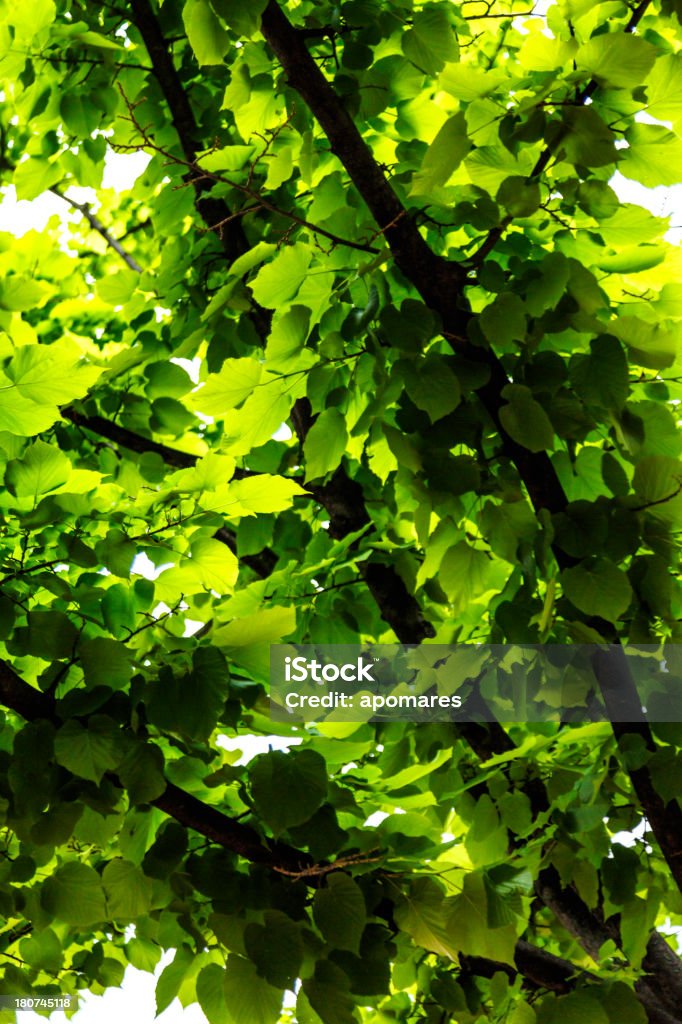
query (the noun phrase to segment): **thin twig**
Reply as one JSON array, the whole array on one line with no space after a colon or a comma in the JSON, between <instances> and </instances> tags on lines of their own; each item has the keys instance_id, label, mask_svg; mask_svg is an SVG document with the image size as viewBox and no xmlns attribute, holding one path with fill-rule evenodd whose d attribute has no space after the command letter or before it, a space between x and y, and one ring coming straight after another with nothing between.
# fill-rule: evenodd
<instances>
[{"instance_id":1,"label":"thin twig","mask_svg":"<svg viewBox=\"0 0 682 1024\"><path fill-rule=\"evenodd\" d=\"M185 159L160 146L152 140L147 130L141 125L134 112L134 106L129 100L119 82L118 87L128 110L128 118L139 134L142 141L142 148L150 149L167 159L170 163L187 168L191 174L190 183L194 186L203 180L218 184L225 184L248 196L264 209L281 216L316 234L326 238L338 245L377 255L380 251L370 245L341 237L326 229L312 223L292 212L278 207L265 198L258 190L217 173L209 171L201 166L196 160ZM220 227L235 218L233 213L214 225L210 225L211 229L219 231Z\"/></svg>"},{"instance_id":2,"label":"thin twig","mask_svg":"<svg viewBox=\"0 0 682 1024\"><path fill-rule=\"evenodd\" d=\"M274 865L274 870L281 874L285 875L295 881L313 877L322 877L335 871L366 864L377 863L386 855L375 850L368 853L377 853L377 856L366 856L362 854L351 855L339 858L331 864L314 864L299 871L294 871Z\"/></svg>"},{"instance_id":3,"label":"thin twig","mask_svg":"<svg viewBox=\"0 0 682 1024\"><path fill-rule=\"evenodd\" d=\"M90 225L92 229L99 233L105 241L123 260L129 268L137 273L142 273L143 269L133 256L127 253L119 241L115 238L91 209L87 203L79 203L55 187L51 187L50 191L83 215Z\"/></svg>"}]
</instances>

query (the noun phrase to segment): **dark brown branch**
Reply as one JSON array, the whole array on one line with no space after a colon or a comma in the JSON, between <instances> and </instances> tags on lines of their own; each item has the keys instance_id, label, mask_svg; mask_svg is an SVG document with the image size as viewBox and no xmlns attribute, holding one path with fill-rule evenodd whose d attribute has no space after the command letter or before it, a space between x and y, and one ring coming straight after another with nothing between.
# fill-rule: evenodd
<instances>
[{"instance_id":1,"label":"dark brown branch","mask_svg":"<svg viewBox=\"0 0 682 1024\"><path fill-rule=\"evenodd\" d=\"M635 991L646 1012L650 1024L679 1024L682 1019L679 1014L682 1003L682 964L659 933L653 932L648 941L646 954L642 967L647 973L635 983ZM622 949L622 940L613 918L604 923L596 914L587 908L574 889L562 887L557 871L552 867L542 871L536 884L536 893L568 932L572 935L598 964L600 957L600 949L605 943L612 942Z\"/></svg>"},{"instance_id":2,"label":"dark brown branch","mask_svg":"<svg viewBox=\"0 0 682 1024\"><path fill-rule=\"evenodd\" d=\"M495 247L502 237L506 229L512 222L513 218L507 216L499 225L491 229L481 245L472 255L468 262L475 266L479 265ZM554 139L551 145L547 145L541 153L529 175L529 179L536 179L543 173L564 136L564 131ZM584 106L599 88L598 81L591 79L568 104L577 107ZM640 4L635 8L623 30L624 33L633 33L651 3L651 0L641 0Z\"/></svg>"},{"instance_id":3,"label":"dark brown branch","mask_svg":"<svg viewBox=\"0 0 682 1024\"><path fill-rule=\"evenodd\" d=\"M593 658L594 669L618 745L624 755L631 744L631 738L638 738L644 750L651 754L656 753L657 745L646 721L625 654L621 647L596 652ZM682 893L682 810L676 798L665 802L655 788L646 763L638 767L629 767L627 770L640 803L674 880Z\"/></svg>"},{"instance_id":4,"label":"dark brown branch","mask_svg":"<svg viewBox=\"0 0 682 1024\"><path fill-rule=\"evenodd\" d=\"M107 245L117 253L130 269L138 273L142 273L142 268L132 255L128 253L121 244L110 232L91 209L87 203L78 203L54 187L50 191L83 215L90 225L105 241Z\"/></svg>"},{"instance_id":5,"label":"dark brown branch","mask_svg":"<svg viewBox=\"0 0 682 1024\"><path fill-rule=\"evenodd\" d=\"M398 199L334 90L308 52L303 41L275 0L270 0L262 18L262 32L285 70L289 84L299 93L328 136L332 148L341 161L383 232L399 267L430 308L440 315L444 334L454 349L485 365L489 372L489 380L477 393L493 422L502 442L502 451L515 465L526 487L535 510L546 509L555 514L566 507L567 499L547 452L534 453L519 444L504 431L499 414L503 404L502 391L509 382L506 372L493 351L474 346L467 339L467 328L472 316L463 306L463 268L437 257L429 248ZM660 813L653 784L644 785L643 778L650 778L645 766L635 787L645 812L650 818L656 839L676 881L681 880L682 830L675 835L669 828L657 831L673 812ZM617 684L631 706L636 707L636 689L626 663ZM626 28L631 32L645 12L650 0L642 0ZM598 668L597 677L607 702L614 686ZM565 568L574 562L556 545L553 552L560 567ZM655 745L648 726L641 724L636 728L653 750ZM623 738L628 730L623 726Z\"/></svg>"},{"instance_id":6,"label":"dark brown branch","mask_svg":"<svg viewBox=\"0 0 682 1024\"><path fill-rule=\"evenodd\" d=\"M164 793L151 803L179 823L252 863L262 864L283 874L302 878L312 885L316 884L316 874L308 871L313 862L309 854L283 843L265 839L249 826L209 805L172 783L167 783ZM635 990L651 1024L680 1024L680 1017L674 1015L674 1009L682 1004L682 971L678 959L662 938L654 933L648 944L644 968L655 976L655 980L646 976L635 983ZM569 932L577 937L592 956L597 960L600 947L608 940L618 941L617 930L600 922L573 891L563 889L554 868L542 871L537 891ZM585 972L578 973L572 964L520 940L516 945L515 960L517 969L532 985L557 992L567 991L575 980L591 977ZM59 705L52 695L40 692L27 684L6 662L0 660L0 704L29 721L45 719L57 726L61 724ZM478 958L467 958L470 964L477 964L484 977L493 962Z\"/></svg>"},{"instance_id":7,"label":"dark brown branch","mask_svg":"<svg viewBox=\"0 0 682 1024\"><path fill-rule=\"evenodd\" d=\"M121 90L124 99L128 105L129 119L139 134L141 141L140 148L147 149L162 156L171 164L179 165L187 169L190 181L196 186L202 183L209 182L211 186L215 184L224 184L255 200L254 205L228 214L221 220L214 224L207 225L207 229L221 236L224 228L236 220L261 208L275 215L285 218L317 235L327 239L336 245L371 254L378 254L380 250L367 243L357 241L343 237L309 221L292 211L287 210L272 203L255 188L219 173L207 170L195 160L183 159L156 143L137 119L132 105Z\"/></svg>"},{"instance_id":8,"label":"dark brown branch","mask_svg":"<svg viewBox=\"0 0 682 1024\"><path fill-rule=\"evenodd\" d=\"M192 164L196 162L197 153L201 148L201 134L169 49L149 0L131 0L130 5L133 21L141 35L148 52L157 82L170 109L172 119L185 160ZM197 210L208 227L227 222L232 212L223 201L206 195L213 183L205 179L191 180L195 191ZM239 221L231 221L227 229L217 232L227 257L231 263L250 248L247 238ZM266 312L258 310L257 314L267 324L268 317Z\"/></svg>"},{"instance_id":9,"label":"dark brown branch","mask_svg":"<svg viewBox=\"0 0 682 1024\"><path fill-rule=\"evenodd\" d=\"M413 274L415 266L420 268L431 299L435 300L435 289L444 284L444 277L450 277L445 261L435 255L419 233L382 172L351 118L322 72L308 52L303 38L291 24L277 3L271 0L264 11L261 28L264 36L286 72L288 83L303 99L315 116L329 140L332 152L339 158L371 212L402 270Z\"/></svg>"},{"instance_id":10,"label":"dark brown branch","mask_svg":"<svg viewBox=\"0 0 682 1024\"><path fill-rule=\"evenodd\" d=\"M227 848L252 863L259 863L277 870L299 872L313 863L310 855L279 842L273 841L268 842L249 826L232 818L169 782L162 796L153 801L154 805L186 827L204 836L212 842Z\"/></svg>"},{"instance_id":11,"label":"dark brown branch","mask_svg":"<svg viewBox=\"0 0 682 1024\"><path fill-rule=\"evenodd\" d=\"M198 456L175 449L131 431L100 415L86 416L72 407L61 409L61 414L77 426L109 440L118 446L140 454L156 454L168 465L177 469L191 468L196 465ZM277 562L277 555L268 548L254 555L238 556L240 561L262 578L271 574ZM234 554L238 555L236 534L225 526L216 531L214 537L228 547ZM234 474L235 479L241 479L253 475L250 471L237 468Z\"/></svg>"},{"instance_id":12,"label":"dark brown branch","mask_svg":"<svg viewBox=\"0 0 682 1024\"><path fill-rule=\"evenodd\" d=\"M522 978L525 988L533 990L545 990L561 995L572 991L580 984L600 984L602 980L598 976L523 940L518 940L514 953L514 966L482 957L460 956L461 973L490 979L497 973L504 973L512 982L519 974ZM658 994L651 986L648 979L641 979L635 983L635 992L646 1013L648 1024L679 1024L680 1018L673 1009L669 1010L660 1002Z\"/></svg>"},{"instance_id":13,"label":"dark brown branch","mask_svg":"<svg viewBox=\"0 0 682 1024\"><path fill-rule=\"evenodd\" d=\"M149 0L132 0L131 6L135 23L143 38L159 85L168 105L186 162L193 167L196 163L200 134L186 93L176 70ZM382 616L402 642L416 643L433 634L432 627L425 621L418 603L394 568L372 559L363 564L362 571ZM329 514L331 534L340 539L370 522L361 487L349 478L344 468L340 467L327 484L308 488ZM213 184L202 171L202 178L192 179L197 193L197 209L208 228L214 228L222 222L230 229L228 243L223 246L229 262L250 248L240 220L236 219L223 201L201 198L203 189ZM299 399L292 410L292 421L302 443L311 424L309 405ZM255 306L251 314L257 333L264 339L269 332L269 313ZM383 223L388 224L395 216L402 217L402 206L389 204L390 214ZM431 250L423 243L417 247L422 254L428 254ZM366 151L371 164L371 155Z\"/></svg>"},{"instance_id":14,"label":"dark brown branch","mask_svg":"<svg viewBox=\"0 0 682 1024\"><path fill-rule=\"evenodd\" d=\"M524 940L519 940L516 945L514 955L515 967L486 957L460 955L460 963L463 973L472 974L479 977L492 978L495 973L502 972L513 982L518 973L523 977L526 987L550 991L560 994L565 994L573 990L578 982L589 981L600 983L598 977L566 960L533 945Z\"/></svg>"},{"instance_id":15,"label":"dark brown branch","mask_svg":"<svg viewBox=\"0 0 682 1024\"><path fill-rule=\"evenodd\" d=\"M599 984L601 979L590 972L582 970L563 958L558 957L523 940L518 940L514 957L516 968L527 986L553 991L559 994L567 993L583 982ZM646 1013L648 1024L679 1024L680 1018L676 1011L680 1003L671 1003L670 1009L665 1008L665 1000L661 1001L660 994L652 985L649 978L637 980L634 986L636 994ZM493 967L504 970L506 966L484 961L481 965L482 969ZM673 957L672 951L666 946ZM664 945L664 941L657 936Z\"/></svg>"},{"instance_id":16,"label":"dark brown branch","mask_svg":"<svg viewBox=\"0 0 682 1024\"><path fill-rule=\"evenodd\" d=\"M327 135L333 151L342 163L371 212L387 242L400 269L413 284L427 305L440 316L444 335L454 349L488 368L490 381L477 392L503 442L503 453L515 463L536 509L543 508L555 513L565 507L566 499L547 453L532 453L508 436L500 424L501 391L509 382L503 367L493 352L473 345L468 339L467 330L471 317L462 298L466 277L463 268L434 254L421 235L414 221L402 205L334 90L308 52L303 40L274 0L270 0L263 16L262 31L286 73L289 85L301 95Z\"/></svg>"},{"instance_id":17,"label":"dark brown branch","mask_svg":"<svg viewBox=\"0 0 682 1024\"><path fill-rule=\"evenodd\" d=\"M420 606L394 567L372 558L358 564L358 570L362 575L383 618L391 627L401 643L415 644L435 635L433 628L426 620ZM306 488L325 509L330 517L330 535L336 539L341 539L360 530L371 523L360 485L349 477L342 464L324 484L306 484ZM302 445L314 421L309 400L300 398L292 411L292 421L299 441Z\"/></svg>"},{"instance_id":18,"label":"dark brown branch","mask_svg":"<svg viewBox=\"0 0 682 1024\"><path fill-rule=\"evenodd\" d=\"M129 430L100 415L86 416L72 407L68 407L61 410L61 414L76 425L111 441L121 447L140 454L152 453L157 455L168 465L177 469L190 468L196 465L197 456L175 449Z\"/></svg>"},{"instance_id":19,"label":"dark brown branch","mask_svg":"<svg viewBox=\"0 0 682 1024\"><path fill-rule=\"evenodd\" d=\"M309 855L281 843L269 843L253 829L194 797L174 784L168 782L164 793L152 803L171 817L215 843L231 850L250 862L264 864L271 867L298 871L312 863ZM41 692L29 685L5 662L0 660L0 703L28 721L46 719L57 726L61 724L58 702L51 695Z\"/></svg>"}]
</instances>

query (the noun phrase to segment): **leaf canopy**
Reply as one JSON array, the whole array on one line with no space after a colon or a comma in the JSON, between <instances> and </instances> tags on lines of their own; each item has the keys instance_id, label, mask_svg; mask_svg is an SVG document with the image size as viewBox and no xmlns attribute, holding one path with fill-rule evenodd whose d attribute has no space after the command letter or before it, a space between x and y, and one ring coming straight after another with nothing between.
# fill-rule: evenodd
<instances>
[{"instance_id":1,"label":"leaf canopy","mask_svg":"<svg viewBox=\"0 0 682 1024\"><path fill-rule=\"evenodd\" d=\"M270 644L404 645L432 689L445 672L430 643L460 645L484 695L489 681L479 644L572 644L665 646L670 671L680 670L679 534L682 527L680 323L682 259L658 200L638 198L678 183L682 158L680 3L555 3L382 0L132 1L127 5L38 0L0 10L2 213L23 200L54 212L39 229L0 232L0 644L0 994L100 992L120 986L127 964L156 975L156 1009L197 1002L210 1024L477 1024L661 1024L680 1020L680 965L671 931L682 922L682 728L678 722L467 722L348 721L341 715L305 726L269 716ZM595 677L609 709L620 702L639 715L627 672L594 654ZM535 683L520 653L511 649L504 669L519 686Z\"/></svg>"}]
</instances>

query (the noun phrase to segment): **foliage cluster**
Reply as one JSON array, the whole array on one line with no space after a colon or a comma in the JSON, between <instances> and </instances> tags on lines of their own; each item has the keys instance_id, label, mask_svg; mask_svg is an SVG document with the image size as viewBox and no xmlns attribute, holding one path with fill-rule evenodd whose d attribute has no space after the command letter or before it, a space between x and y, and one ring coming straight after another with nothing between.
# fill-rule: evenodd
<instances>
[{"instance_id":1,"label":"foliage cluster","mask_svg":"<svg viewBox=\"0 0 682 1024\"><path fill-rule=\"evenodd\" d=\"M616 722L581 725L324 724L317 728L276 727L288 745L243 763L218 738L271 734L266 692L269 643L645 642L679 641L678 536L682 520L677 336L682 312L682 255L666 240L667 220L616 196L613 172L646 187L674 184L682 164L682 78L677 0L560 0L535 15L524 0L166 1L6 0L0 6L1 178L26 200L51 192L73 207L69 228L0 236L1 698L0 763L0 991L11 994L116 987L128 963L152 972L165 949L176 953L157 981L157 1006L198 1001L211 1024L390 1024L394 1022L532 1024L673 1024L682 1020L682 966L664 929L682 916L682 726ZM107 159L144 149L151 162L128 192L101 187ZM626 665L614 658L597 671L606 704L634 701ZM645 821L641 841L627 848L612 837ZM97 209L66 191L75 185L96 190ZM296 1010L282 1008L285 990L296 990Z\"/></svg>"}]
</instances>

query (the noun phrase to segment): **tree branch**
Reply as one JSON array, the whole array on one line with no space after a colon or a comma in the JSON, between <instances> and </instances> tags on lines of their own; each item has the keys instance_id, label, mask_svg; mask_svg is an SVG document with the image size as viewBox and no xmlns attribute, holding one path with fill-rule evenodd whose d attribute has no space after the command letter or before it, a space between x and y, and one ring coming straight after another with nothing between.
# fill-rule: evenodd
<instances>
[{"instance_id":1,"label":"tree branch","mask_svg":"<svg viewBox=\"0 0 682 1024\"><path fill-rule=\"evenodd\" d=\"M394 567L373 559L358 564L358 570L363 577L383 618L391 627L401 643L416 644L435 635L433 627L426 621L420 606ZM341 539L371 523L360 485L349 476L341 464L325 484L306 484L306 488L325 509L330 517L329 533L336 539ZM299 400L292 411L292 422L301 446L314 422L309 400L305 398Z\"/></svg>"},{"instance_id":2,"label":"tree branch","mask_svg":"<svg viewBox=\"0 0 682 1024\"><path fill-rule=\"evenodd\" d=\"M149 0L131 0L130 6L134 23L141 35L151 61L154 75L170 110L172 119L185 160L192 164L196 162L197 153L201 147L201 134L169 49ZM239 220L229 220L231 212L223 200L206 196L213 183L204 178L189 177L195 191L197 209L207 227L212 228L224 222L228 230L216 230L228 259L231 263L251 248ZM254 307L254 314L267 334L268 313L259 307Z\"/></svg>"},{"instance_id":3,"label":"tree branch","mask_svg":"<svg viewBox=\"0 0 682 1024\"><path fill-rule=\"evenodd\" d=\"M121 447L140 454L156 454L168 465L176 469L192 468L197 464L198 456L175 449L133 432L100 415L86 416L72 407L61 409L61 414L77 426L109 440ZM265 578L271 574L277 562L277 556L269 547L254 555L239 555L236 534L227 527L222 527L215 532L214 537L229 548L239 559L260 577ZM253 475L250 471L237 468L234 474L234 479L242 479Z\"/></svg>"},{"instance_id":4,"label":"tree branch","mask_svg":"<svg viewBox=\"0 0 682 1024\"><path fill-rule=\"evenodd\" d=\"M441 319L444 335L453 349L487 368L490 380L476 392L503 441L503 453L515 463L536 509L543 508L555 513L565 507L566 499L547 453L534 454L513 440L504 430L499 418L500 407L504 404L500 396L509 379L493 351L475 346L468 340L467 329L472 317L462 296L467 272L459 265L436 255L422 237L414 221L402 205L337 95L309 53L303 40L275 0L270 0L262 18L262 32L286 72L288 83L305 101L327 135L333 152L337 155L375 219L391 250L399 268L412 283L425 302Z\"/></svg>"},{"instance_id":5,"label":"tree branch","mask_svg":"<svg viewBox=\"0 0 682 1024\"><path fill-rule=\"evenodd\" d=\"M500 224L490 230L480 247L470 256L467 262L475 266L479 265L495 247L502 237L506 229L513 221L513 217L506 217ZM552 156L565 135L564 131L549 145L542 151L528 177L530 180L536 179L544 172ZM599 88L599 83L593 78L580 90L576 94L573 101L569 101L570 105L578 107L584 106ZM651 3L651 0L641 0L623 29L624 33L633 33Z\"/></svg>"},{"instance_id":6,"label":"tree branch","mask_svg":"<svg viewBox=\"0 0 682 1024\"><path fill-rule=\"evenodd\" d=\"M142 454L157 454L167 465L176 469L193 468L197 462L197 456L175 449L129 430L100 415L86 416L72 407L61 408L61 414L76 425L111 441L123 448Z\"/></svg>"},{"instance_id":7,"label":"tree branch","mask_svg":"<svg viewBox=\"0 0 682 1024\"><path fill-rule=\"evenodd\" d=\"M173 63L149 0L132 0L131 6L135 23L143 38L159 85L169 107L187 164L195 166L200 134L185 90ZM425 620L418 603L394 568L370 558L361 569L382 616L403 643L416 643L433 634L433 629ZM340 539L370 522L361 487L350 479L345 469L341 466L328 483L308 488L329 514L331 535ZM234 218L224 201L201 199L201 190L214 184L205 176L191 179L197 192L197 209L208 228L214 228L222 221L230 227L230 243L224 247L229 262L250 248L240 220ZM309 403L298 399L293 408L291 418L301 444L312 424ZM251 313L258 334L265 340L269 332L269 314L258 306ZM403 209L399 205L391 207L387 223ZM423 255L431 252L423 242L418 248Z\"/></svg>"},{"instance_id":8,"label":"tree branch","mask_svg":"<svg viewBox=\"0 0 682 1024\"><path fill-rule=\"evenodd\" d=\"M196 798L168 781L164 794L151 802L165 813L187 827L203 835L209 840L230 850L252 863L261 863L273 868L299 871L312 863L311 855L277 842L268 843L255 830ZM53 696L37 690L25 682L7 662L0 660L0 703L28 721L44 719L58 726L62 724L59 714L59 705ZM120 780L114 779L120 787Z\"/></svg>"},{"instance_id":9,"label":"tree branch","mask_svg":"<svg viewBox=\"0 0 682 1024\"><path fill-rule=\"evenodd\" d=\"M489 380L477 393L502 439L503 453L515 464L536 511L544 508L553 513L561 512L569 503L546 451L533 453L505 433L499 414L504 403L502 392L510 380L493 350L479 348L467 340L467 328L473 315L464 308L463 287L465 279L463 267L434 255L401 204L334 90L308 52L304 42L275 0L269 0L262 19L262 33L283 67L290 86L298 92L322 127L330 143L383 232L401 271L412 283L428 306L441 317L444 335L455 350L486 366L489 372ZM682 829L675 833L663 825L676 815L671 811L662 814L647 767L643 767L637 782L633 784L647 816L651 812L652 827L661 850L682 892ZM618 684L621 697L633 708L637 706L637 693L628 666L624 662ZM596 675L608 706L613 694L613 683L598 665ZM574 560L555 544L553 551L560 569L575 564ZM650 0L642 0L628 23L628 31L632 30L644 14ZM639 724L636 732L644 738L649 749L655 749L655 743L647 725ZM629 733L625 725L618 743Z\"/></svg>"},{"instance_id":10,"label":"tree branch","mask_svg":"<svg viewBox=\"0 0 682 1024\"><path fill-rule=\"evenodd\" d=\"M492 978L495 973L503 972L512 982L517 975L522 976L526 988L552 991L559 995L568 993L583 983L599 984L601 980L598 976L523 940L519 940L516 945L514 956L515 967L482 957L460 957L460 962L465 972L481 977ZM669 1010L661 1001L661 994L652 985L650 979L639 979L634 986L635 992L646 1013L648 1024L679 1024L680 1017L677 1011L678 1003L671 1005Z\"/></svg>"},{"instance_id":11,"label":"tree branch","mask_svg":"<svg viewBox=\"0 0 682 1024\"><path fill-rule=\"evenodd\" d=\"M489 380L477 393L503 441L503 453L515 464L536 511L545 508L554 514L564 509L568 501L546 452L532 453L505 433L498 414L503 404L501 393L510 380L494 352L470 344L466 334L471 315L463 306L462 290L465 278L463 268L434 254L398 199L340 100L308 51L297 29L292 26L275 0L270 0L262 18L262 32L285 70L290 85L301 95L322 127L332 146L375 218L399 266L429 306L441 317L444 335L455 350L488 367ZM133 6L153 63L167 95L186 158L195 161L196 125L189 104L147 0L133 0ZM367 579L382 614L403 642L418 642L424 637L421 611L394 568L375 569L375 580ZM344 470L317 492L340 536L346 536L353 521L361 526L369 520L361 490L350 484ZM661 849L677 882L682 859L682 833L656 832L664 819L652 800L656 790L642 781L650 775L645 767L635 787L646 814L652 811L652 826ZM409 609L408 621L387 599L392 593L390 584L397 586ZM618 683L634 707L637 691L627 670ZM555 545L554 554L561 569L574 564L574 560ZM632 28L642 16L649 0L643 0L631 19ZM596 672L602 689L611 687L603 672ZM655 745L647 726L638 726L655 750ZM306 409L299 408L302 420L306 420ZM199 208L206 221L204 208Z\"/></svg>"},{"instance_id":12,"label":"tree branch","mask_svg":"<svg viewBox=\"0 0 682 1024\"><path fill-rule=\"evenodd\" d=\"M172 783L167 782L165 792L150 803L184 826L252 863L261 864L284 875L300 879L313 886L319 883L321 872L312 872L313 860L309 854L278 841L265 839L249 826L206 803ZM515 952L516 969L535 987L557 992L569 991L576 980L594 977L587 972L580 971L571 963L535 947L525 940L518 940ZM52 695L40 692L22 680L10 665L0 659L0 703L28 721L44 719L58 727L61 723L58 703ZM668 1013L661 1005L661 993L653 987L646 977L635 982L635 991L647 1014L649 1024L680 1024L680 1018ZM611 933L590 923L580 925L585 941L596 953L603 942L612 937ZM651 939L647 953L650 966L658 967L660 960L677 960L660 937L655 947ZM511 968L482 958L466 957L475 973L487 977L494 966L494 972ZM547 896L548 903L563 895L557 882ZM666 990L665 998L679 998L681 992L675 987L674 974L672 989ZM118 787L121 783L113 773L110 777ZM574 910L568 923L572 925L577 914ZM545 889L550 888L550 881L545 880Z\"/></svg>"},{"instance_id":13,"label":"tree branch","mask_svg":"<svg viewBox=\"0 0 682 1024\"><path fill-rule=\"evenodd\" d=\"M142 273L142 268L135 258L128 253L117 239L111 234L87 203L79 203L60 191L55 187L51 187L50 191L83 215L90 225L121 258L130 269L138 273Z\"/></svg>"}]
</instances>

